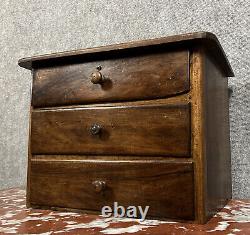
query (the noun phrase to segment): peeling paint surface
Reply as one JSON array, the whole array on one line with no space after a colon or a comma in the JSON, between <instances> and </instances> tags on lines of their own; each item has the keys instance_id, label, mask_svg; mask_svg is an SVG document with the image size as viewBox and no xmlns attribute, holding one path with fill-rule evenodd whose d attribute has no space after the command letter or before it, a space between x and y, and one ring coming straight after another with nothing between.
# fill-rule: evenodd
<instances>
[{"instance_id":1,"label":"peeling paint surface","mask_svg":"<svg viewBox=\"0 0 250 235\"><path fill-rule=\"evenodd\" d=\"M70 212L62 212L49 210L31 209L27 209L25 205L25 191L20 189L10 189L8 190L0 191L0 234L16 234L40 234L44 235L57 234L85 234L83 235L107 234L111 235L118 234L153 234L157 235L174 234L195 234L199 235L206 234L250 234L250 200L232 200L205 225L200 225L188 223L180 223L172 221L147 220L143 221L138 219L120 218L106 218L96 215L92 215Z\"/></svg>"}]
</instances>

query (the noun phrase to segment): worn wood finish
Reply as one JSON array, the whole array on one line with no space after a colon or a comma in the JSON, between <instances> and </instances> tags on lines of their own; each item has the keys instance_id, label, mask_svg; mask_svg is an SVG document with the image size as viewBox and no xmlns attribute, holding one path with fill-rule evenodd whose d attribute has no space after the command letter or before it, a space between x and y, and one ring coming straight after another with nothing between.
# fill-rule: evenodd
<instances>
[{"instance_id":1,"label":"worn wood finish","mask_svg":"<svg viewBox=\"0 0 250 235\"><path fill-rule=\"evenodd\" d=\"M205 84L204 87L205 97L204 102L206 123L205 124L206 136L204 145L205 149L206 161L204 165L206 166L206 192L205 190L206 199L205 203L206 207L206 211L205 216L209 219L219 210L225 206L228 200L232 198L231 166L230 149L229 117L228 81L226 77L224 77L223 72L219 66L215 62L209 53L205 53L204 58L204 80Z\"/></svg>"},{"instance_id":2,"label":"worn wood finish","mask_svg":"<svg viewBox=\"0 0 250 235\"><path fill-rule=\"evenodd\" d=\"M42 68L35 70L33 84L32 106L39 107L61 105L83 104L88 103L127 100L153 99L176 95L185 92L189 91L189 54L187 50L179 50L179 51L140 55L132 55L128 57L124 57L108 60L103 60L70 65L58 66L46 68ZM93 84L91 77L92 72L102 77L101 84Z\"/></svg>"},{"instance_id":3,"label":"worn wood finish","mask_svg":"<svg viewBox=\"0 0 250 235\"><path fill-rule=\"evenodd\" d=\"M208 48L213 54L214 58L223 70L224 76L234 76L234 74L227 58L217 38L213 33L207 32L197 32L193 33L190 33L159 38L147 40L134 41L132 42L93 48L82 49L78 50L55 53L44 55L25 58L19 60L18 64L22 67L29 69L37 68L43 66L50 66L54 64L70 63L73 61L78 61L82 59L96 58L103 55L110 56L115 56L118 54L122 54L124 53L129 54L134 51L139 52L147 50L154 51L157 49L170 48L173 46L181 47L183 46L188 47L199 44L202 44L202 46Z\"/></svg>"},{"instance_id":4,"label":"worn wood finish","mask_svg":"<svg viewBox=\"0 0 250 235\"><path fill-rule=\"evenodd\" d=\"M31 163L31 196L30 198L31 204L96 210L100 211L103 206L108 205L112 206L115 200L125 207L132 205L140 205L144 208L145 206L150 205L148 215L155 217L163 217L185 219L192 220L194 215L193 184L193 170L192 163L188 162L183 162L149 161L90 161L73 161L69 162L64 160L44 161L33 159ZM105 189L97 192L92 183L96 181L103 181L106 185Z\"/></svg>"},{"instance_id":5,"label":"worn wood finish","mask_svg":"<svg viewBox=\"0 0 250 235\"><path fill-rule=\"evenodd\" d=\"M192 157L195 162L194 166L195 184L195 195L196 221L200 223L205 223L207 219L205 213L206 210L205 205L205 190L206 186L205 181L205 173L206 169L205 160L205 135L204 127L205 123L204 106L204 54L202 48L198 46L194 46L192 49L192 54L190 63L191 91L191 103L192 101L191 109L191 113L192 145Z\"/></svg>"},{"instance_id":6,"label":"worn wood finish","mask_svg":"<svg viewBox=\"0 0 250 235\"><path fill-rule=\"evenodd\" d=\"M57 155L50 155L46 154L42 155L43 154L35 155L35 154L31 156L31 160L34 159L38 159L41 161L50 161L63 159L64 161L79 160L101 160L106 161L104 160L113 161L131 161L135 160L146 161L154 161L156 162L157 160L161 161L163 160L169 162L174 162L178 160L178 162L193 162L193 159L184 157L185 158L177 157L179 158L173 157L158 156L152 155L142 155L144 156L138 155L86 155L61 155L63 154Z\"/></svg>"},{"instance_id":7,"label":"worn wood finish","mask_svg":"<svg viewBox=\"0 0 250 235\"><path fill-rule=\"evenodd\" d=\"M84 106L75 109L66 109L34 110L32 114L31 146L33 154L112 154L125 155L129 154L136 155L157 155L186 157L190 157L190 106L186 103L182 104L168 105L151 105L127 106L84 108ZM90 130L93 124L101 125L101 132L95 135Z\"/></svg>"},{"instance_id":8,"label":"worn wood finish","mask_svg":"<svg viewBox=\"0 0 250 235\"><path fill-rule=\"evenodd\" d=\"M29 134L28 138L29 136L28 143L28 158L27 171L27 175L28 175L26 183L27 183L26 188L27 189L26 192L26 206L28 207L32 206L30 204L30 179L29 175L31 162L32 155L31 148L31 123L32 117L31 119L32 109L33 109L31 105L29 112Z\"/></svg>"},{"instance_id":9,"label":"worn wood finish","mask_svg":"<svg viewBox=\"0 0 250 235\"><path fill-rule=\"evenodd\" d=\"M79 105L66 105L50 107L43 107L33 109L36 110L42 111L42 110L46 111L46 110L50 111L54 109L60 108L61 109L76 109L80 107L89 108L104 107L108 107L127 106L132 106L151 105L151 106L158 105L173 105L185 103L190 103L191 97L190 93L184 93L186 94L181 94L176 96L170 97L166 99L161 99L145 100L131 101L121 102L123 101L118 102L100 103L89 104Z\"/></svg>"},{"instance_id":10,"label":"worn wood finish","mask_svg":"<svg viewBox=\"0 0 250 235\"><path fill-rule=\"evenodd\" d=\"M31 126L27 195L27 205L40 208L81 209L97 213L103 205L111 205L116 200L123 205L148 205L152 208L148 217L158 217L166 219L182 219L203 224L231 198L231 179L227 76L233 76L233 72L217 39L213 34L201 32L164 38L54 54L22 59L18 62L20 66L32 69L34 78Z\"/></svg>"},{"instance_id":11,"label":"worn wood finish","mask_svg":"<svg viewBox=\"0 0 250 235\"><path fill-rule=\"evenodd\" d=\"M210 219L215 213L223 207L232 196L231 191L231 167L230 148L229 125L229 108L227 78L224 76L222 68L216 62L211 53L200 46L197 46L192 49L191 64L191 97L192 103L191 107L192 145L192 156L195 163L194 168L196 199L196 220L200 223L204 223Z\"/></svg>"}]
</instances>

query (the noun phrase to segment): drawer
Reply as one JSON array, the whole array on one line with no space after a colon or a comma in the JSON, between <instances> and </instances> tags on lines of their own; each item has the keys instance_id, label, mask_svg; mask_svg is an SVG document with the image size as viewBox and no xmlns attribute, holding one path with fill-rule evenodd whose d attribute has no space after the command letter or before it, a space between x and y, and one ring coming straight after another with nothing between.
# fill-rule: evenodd
<instances>
[{"instance_id":1,"label":"drawer","mask_svg":"<svg viewBox=\"0 0 250 235\"><path fill-rule=\"evenodd\" d=\"M124 207L133 206L150 206L147 216L184 219L193 219L194 215L194 194L193 171L193 166L191 162L140 161L117 161L65 160L52 159L49 155L50 161L33 158L31 162L30 181L30 203L34 205L81 209L88 210L100 211L103 206L111 206L116 202Z\"/></svg>"},{"instance_id":2,"label":"drawer","mask_svg":"<svg viewBox=\"0 0 250 235\"><path fill-rule=\"evenodd\" d=\"M127 106L93 107L78 107L73 109L69 108L38 110L32 111L31 134L31 149L33 154L81 154L122 155L160 155L169 156L190 157L190 106L187 102L180 104L171 104Z\"/></svg>"},{"instance_id":3,"label":"drawer","mask_svg":"<svg viewBox=\"0 0 250 235\"><path fill-rule=\"evenodd\" d=\"M189 52L186 50L181 50L177 51L167 52L130 56L125 56L121 58L117 58L94 61L87 61L83 63L50 67L35 69L34 73L32 103L33 107L39 107L63 105L80 104L99 102L117 101L134 100L151 99L167 97L186 92L189 90Z\"/></svg>"}]
</instances>

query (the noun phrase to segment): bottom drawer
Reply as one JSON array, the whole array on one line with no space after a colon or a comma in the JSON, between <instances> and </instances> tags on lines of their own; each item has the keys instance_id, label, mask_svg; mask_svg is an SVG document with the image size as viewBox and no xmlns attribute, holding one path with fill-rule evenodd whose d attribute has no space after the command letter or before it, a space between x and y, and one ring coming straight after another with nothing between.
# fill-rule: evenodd
<instances>
[{"instance_id":1,"label":"bottom drawer","mask_svg":"<svg viewBox=\"0 0 250 235\"><path fill-rule=\"evenodd\" d=\"M172 218L192 220L194 217L194 201L193 166L191 162L187 162L179 161L177 162L161 160L149 160L145 161L139 160L130 161L126 160L83 160L79 159L61 160L57 158L45 160L46 159L32 158L30 166L30 201L31 205L49 206L54 207L72 208L88 210L101 211L102 206L113 206L115 202L125 207L132 206L142 206L143 210L146 206L150 206L146 217Z\"/></svg>"}]
</instances>

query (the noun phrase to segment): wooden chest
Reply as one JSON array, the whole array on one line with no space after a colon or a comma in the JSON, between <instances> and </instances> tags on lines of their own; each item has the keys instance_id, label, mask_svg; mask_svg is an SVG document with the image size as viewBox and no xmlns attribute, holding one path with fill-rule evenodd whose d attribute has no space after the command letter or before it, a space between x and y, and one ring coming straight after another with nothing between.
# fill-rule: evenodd
<instances>
[{"instance_id":1,"label":"wooden chest","mask_svg":"<svg viewBox=\"0 0 250 235\"><path fill-rule=\"evenodd\" d=\"M227 77L233 76L232 70L216 37L212 33L201 32L109 46L53 54L20 59L19 66L32 70L33 82L30 127L27 197L27 205L31 207L77 209L99 213L102 207L117 202L125 207L131 205L150 206L147 217L154 218L183 220L204 223L231 198L231 174L228 97Z\"/></svg>"}]
</instances>

